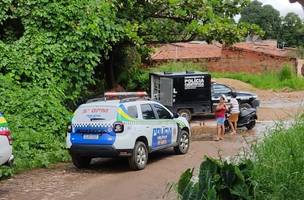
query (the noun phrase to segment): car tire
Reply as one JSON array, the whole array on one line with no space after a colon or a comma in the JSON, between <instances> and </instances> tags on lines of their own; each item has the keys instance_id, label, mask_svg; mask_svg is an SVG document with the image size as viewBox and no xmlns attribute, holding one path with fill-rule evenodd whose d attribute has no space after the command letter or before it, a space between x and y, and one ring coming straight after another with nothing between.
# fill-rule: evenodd
<instances>
[{"instance_id":1,"label":"car tire","mask_svg":"<svg viewBox=\"0 0 304 200\"><path fill-rule=\"evenodd\" d=\"M190 122L192 117L191 112L189 109L182 109L178 111L179 116L186 118L187 121Z\"/></svg>"},{"instance_id":2,"label":"car tire","mask_svg":"<svg viewBox=\"0 0 304 200\"><path fill-rule=\"evenodd\" d=\"M148 152L147 147L144 142L138 141L137 141L133 150L132 155L129 159L129 165L131 169L136 170L140 170L144 169L147 163L148 159Z\"/></svg>"},{"instance_id":3,"label":"car tire","mask_svg":"<svg viewBox=\"0 0 304 200\"><path fill-rule=\"evenodd\" d=\"M190 140L189 133L185 130L181 130L181 133L179 137L178 136L177 146L174 147L174 150L176 154L186 154L188 152L190 145Z\"/></svg>"},{"instance_id":4,"label":"car tire","mask_svg":"<svg viewBox=\"0 0 304 200\"><path fill-rule=\"evenodd\" d=\"M72 161L75 166L80 169L86 168L90 165L91 161L91 158L90 157L86 157L75 155L72 156Z\"/></svg>"},{"instance_id":5,"label":"car tire","mask_svg":"<svg viewBox=\"0 0 304 200\"><path fill-rule=\"evenodd\" d=\"M246 127L249 131L250 130L254 128L256 124L256 120L251 121L248 125L247 123Z\"/></svg>"},{"instance_id":6,"label":"car tire","mask_svg":"<svg viewBox=\"0 0 304 200\"><path fill-rule=\"evenodd\" d=\"M243 103L241 104L240 105L240 110L244 110L252 108L252 106L248 103Z\"/></svg>"}]
</instances>

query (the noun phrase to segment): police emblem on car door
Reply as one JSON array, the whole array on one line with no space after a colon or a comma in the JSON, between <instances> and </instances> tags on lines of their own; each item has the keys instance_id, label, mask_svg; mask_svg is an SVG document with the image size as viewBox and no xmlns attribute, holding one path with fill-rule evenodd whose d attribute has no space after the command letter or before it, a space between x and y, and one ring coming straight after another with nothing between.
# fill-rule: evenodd
<instances>
[{"instance_id":1,"label":"police emblem on car door","mask_svg":"<svg viewBox=\"0 0 304 200\"><path fill-rule=\"evenodd\" d=\"M177 126L176 122L172 119L173 117L172 115L167 109L160 105L155 103L156 104L151 104L157 118L157 123L155 127L153 128L152 141L152 148L156 148L164 146L164 147L173 144L176 140L177 134Z\"/></svg>"}]
</instances>

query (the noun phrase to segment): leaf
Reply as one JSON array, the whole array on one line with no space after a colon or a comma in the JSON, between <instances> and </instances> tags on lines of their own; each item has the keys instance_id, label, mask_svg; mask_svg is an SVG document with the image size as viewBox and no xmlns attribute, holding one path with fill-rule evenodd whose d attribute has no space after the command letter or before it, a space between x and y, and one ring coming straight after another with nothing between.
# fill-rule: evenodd
<instances>
[{"instance_id":1,"label":"leaf","mask_svg":"<svg viewBox=\"0 0 304 200\"><path fill-rule=\"evenodd\" d=\"M180 178L178 182L178 186L177 190L179 194L183 194L186 188L189 184L191 181L191 179L193 175L193 170L195 169L187 169L180 177Z\"/></svg>"}]
</instances>

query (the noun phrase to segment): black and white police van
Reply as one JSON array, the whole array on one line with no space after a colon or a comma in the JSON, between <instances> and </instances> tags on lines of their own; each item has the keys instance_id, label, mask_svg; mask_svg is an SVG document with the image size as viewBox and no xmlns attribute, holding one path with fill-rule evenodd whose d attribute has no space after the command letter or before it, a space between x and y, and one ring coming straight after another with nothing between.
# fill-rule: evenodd
<instances>
[{"instance_id":1,"label":"black and white police van","mask_svg":"<svg viewBox=\"0 0 304 200\"><path fill-rule=\"evenodd\" d=\"M189 121L190 121L193 116L213 113L215 108L219 101L221 95L225 95L230 100L233 92L237 94L237 98L241 109L256 108L259 106L259 101L257 95L249 92L241 92L235 91L231 88L223 84L213 83L211 80L211 76L209 73L196 71L188 71L184 72L158 72L150 73L150 86L151 98L157 100L173 112L175 112L184 117Z\"/></svg>"},{"instance_id":2,"label":"black and white police van","mask_svg":"<svg viewBox=\"0 0 304 200\"><path fill-rule=\"evenodd\" d=\"M186 154L190 145L191 130L188 121L184 118L174 114L161 104L155 101L149 100L143 97L147 94L145 92L129 93L109 93L105 93L105 97L101 99L94 99L86 103L79 106L75 112L68 130L66 141L67 147L72 158L73 163L76 167L81 168L88 167L92 158L101 157L110 157L127 156L129 160L129 164L131 168L137 170L144 169L148 160L148 155L150 152L173 147L176 154ZM126 96L135 95L139 97L123 98ZM118 100L111 100L114 96Z\"/></svg>"}]
</instances>

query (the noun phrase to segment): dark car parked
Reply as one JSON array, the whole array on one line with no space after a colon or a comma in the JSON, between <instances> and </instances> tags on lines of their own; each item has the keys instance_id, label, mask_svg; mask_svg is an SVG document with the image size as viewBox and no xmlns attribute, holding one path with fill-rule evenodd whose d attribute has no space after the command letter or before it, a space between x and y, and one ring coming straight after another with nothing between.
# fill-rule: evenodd
<instances>
[{"instance_id":1,"label":"dark car parked","mask_svg":"<svg viewBox=\"0 0 304 200\"><path fill-rule=\"evenodd\" d=\"M257 108L259 105L260 104L258 98L256 94L250 92L238 91L233 90L232 88L226 85L217 83L212 83L211 87L212 93L211 91L213 105L217 104L219 102L220 96L224 94L227 98L229 101L231 98L231 96L233 92L235 92L237 96L238 97L236 97L239 103L240 107L240 109Z\"/></svg>"}]
</instances>

